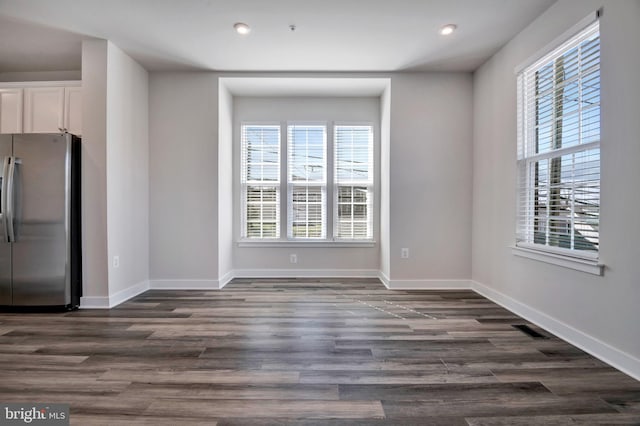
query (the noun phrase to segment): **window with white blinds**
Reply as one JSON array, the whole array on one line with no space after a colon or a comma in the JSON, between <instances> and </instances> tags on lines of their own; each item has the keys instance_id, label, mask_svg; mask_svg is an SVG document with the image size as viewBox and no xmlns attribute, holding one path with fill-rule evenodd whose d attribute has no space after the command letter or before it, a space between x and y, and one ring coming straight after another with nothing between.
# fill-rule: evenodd
<instances>
[{"instance_id":1,"label":"window with white blinds","mask_svg":"<svg viewBox=\"0 0 640 426\"><path fill-rule=\"evenodd\" d=\"M373 159L373 128L369 125L335 125L334 130L334 169L334 236L338 239L372 239L373 209L373 184L374 180Z\"/></svg>"},{"instance_id":2,"label":"window with white blinds","mask_svg":"<svg viewBox=\"0 0 640 426\"><path fill-rule=\"evenodd\" d=\"M275 239L280 238L280 125L243 125L241 131L241 185L243 220L242 237L250 239Z\"/></svg>"},{"instance_id":3,"label":"window with white blinds","mask_svg":"<svg viewBox=\"0 0 640 426\"><path fill-rule=\"evenodd\" d=\"M289 125L287 133L288 165L287 180L288 204L288 237L292 239L325 239L327 234L326 227L327 160L326 156L327 148L326 125Z\"/></svg>"},{"instance_id":4,"label":"window with white blinds","mask_svg":"<svg viewBox=\"0 0 640 426\"><path fill-rule=\"evenodd\" d=\"M517 75L518 76L518 181L517 245L550 250L576 257L597 258L599 247L600 182L600 47L599 28L597 21Z\"/></svg>"},{"instance_id":5,"label":"window with white blinds","mask_svg":"<svg viewBox=\"0 0 640 426\"><path fill-rule=\"evenodd\" d=\"M372 242L374 234L374 141L373 126L368 124L317 124L311 123L266 124L241 123L241 201L242 217L240 237L244 240L252 240L270 243L275 242L299 241L312 243L333 241L363 243Z\"/></svg>"}]
</instances>

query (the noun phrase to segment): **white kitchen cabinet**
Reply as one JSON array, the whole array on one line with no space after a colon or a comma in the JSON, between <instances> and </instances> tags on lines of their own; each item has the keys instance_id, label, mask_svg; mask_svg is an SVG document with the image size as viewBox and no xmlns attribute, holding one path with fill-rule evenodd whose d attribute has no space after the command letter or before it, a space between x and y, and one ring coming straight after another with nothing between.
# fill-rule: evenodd
<instances>
[{"instance_id":1,"label":"white kitchen cabinet","mask_svg":"<svg viewBox=\"0 0 640 426\"><path fill-rule=\"evenodd\" d=\"M64 124L63 128L68 132L77 135L82 135L82 87L64 87L64 93L65 98L64 105L64 118L63 122Z\"/></svg>"},{"instance_id":2,"label":"white kitchen cabinet","mask_svg":"<svg viewBox=\"0 0 640 426\"><path fill-rule=\"evenodd\" d=\"M30 87L24 89L24 133L51 133L60 132L64 127L64 87Z\"/></svg>"},{"instance_id":3,"label":"white kitchen cabinet","mask_svg":"<svg viewBox=\"0 0 640 426\"><path fill-rule=\"evenodd\" d=\"M0 133L23 133L23 88L0 88Z\"/></svg>"},{"instance_id":4,"label":"white kitchen cabinet","mask_svg":"<svg viewBox=\"0 0 640 426\"><path fill-rule=\"evenodd\" d=\"M0 83L0 133L56 133L64 131L78 135L82 135L82 88L79 81L68 82L36 82L14 83Z\"/></svg>"}]
</instances>

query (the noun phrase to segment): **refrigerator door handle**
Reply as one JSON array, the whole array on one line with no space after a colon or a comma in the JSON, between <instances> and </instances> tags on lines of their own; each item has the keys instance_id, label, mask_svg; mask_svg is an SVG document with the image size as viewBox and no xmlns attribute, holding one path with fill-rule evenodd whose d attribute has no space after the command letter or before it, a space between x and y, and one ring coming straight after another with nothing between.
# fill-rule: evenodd
<instances>
[{"instance_id":1,"label":"refrigerator door handle","mask_svg":"<svg viewBox=\"0 0 640 426\"><path fill-rule=\"evenodd\" d=\"M0 190L0 219L1 225L3 229L3 240L7 243L11 242L8 235L7 216L7 194L9 165L10 157L4 157L2 163L2 184Z\"/></svg>"},{"instance_id":2,"label":"refrigerator door handle","mask_svg":"<svg viewBox=\"0 0 640 426\"><path fill-rule=\"evenodd\" d=\"M9 242L15 242L14 223L14 210L15 174L15 166L17 161L16 157L9 157L9 169L7 175L6 195L4 196L6 201L5 208L5 220L7 232L7 238Z\"/></svg>"}]
</instances>

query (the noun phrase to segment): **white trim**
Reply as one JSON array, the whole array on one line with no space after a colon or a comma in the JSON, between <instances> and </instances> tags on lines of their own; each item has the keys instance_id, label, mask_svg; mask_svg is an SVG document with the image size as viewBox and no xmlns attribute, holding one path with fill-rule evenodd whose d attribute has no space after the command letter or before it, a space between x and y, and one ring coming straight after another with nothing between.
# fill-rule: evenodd
<instances>
[{"instance_id":1,"label":"white trim","mask_svg":"<svg viewBox=\"0 0 640 426\"><path fill-rule=\"evenodd\" d=\"M333 146L333 140L329 141L330 135L329 129L330 121L287 121L283 124L287 132L283 132L285 137L285 163L282 169L285 173L283 181L286 192L286 203L281 205L286 207L286 217L281 216L281 220L286 219L286 233L281 233L281 236L294 240L306 238L307 241L326 241L330 234L328 225L329 209L329 181L333 181L331 166L328 153L329 145ZM296 181L292 178L294 168L296 164L294 150L296 146L294 132L297 127L301 129L306 129L307 137L304 142L308 153L308 132L322 129L323 176L321 180L309 180L307 175L307 181ZM294 218L294 205L293 196L295 188L306 188L307 192L310 188L319 189L321 194L320 209L321 237L297 237L293 236ZM308 206L318 202L310 202L307 196L307 201L300 203L307 206L307 218L303 223L307 226L307 235L309 222L309 211Z\"/></svg>"},{"instance_id":2,"label":"white trim","mask_svg":"<svg viewBox=\"0 0 640 426\"><path fill-rule=\"evenodd\" d=\"M219 277L218 281L219 289L221 289L225 286L231 281L233 280L234 276L234 272L235 271L231 270L224 274L223 276Z\"/></svg>"},{"instance_id":3,"label":"white trim","mask_svg":"<svg viewBox=\"0 0 640 426\"><path fill-rule=\"evenodd\" d=\"M404 280L392 280L383 271L377 271L377 277L385 286L388 290L441 290L445 289L452 290L458 290L471 289L471 280L459 280L443 279L439 280L429 279L416 280L418 279Z\"/></svg>"},{"instance_id":4,"label":"white trim","mask_svg":"<svg viewBox=\"0 0 640 426\"><path fill-rule=\"evenodd\" d=\"M82 81L78 80L67 80L65 81L38 81L16 82L0 82L0 88L26 88L49 87L82 87Z\"/></svg>"},{"instance_id":5,"label":"white trim","mask_svg":"<svg viewBox=\"0 0 640 426\"><path fill-rule=\"evenodd\" d=\"M376 243L375 241L368 241L362 240L358 241L332 240L310 241L299 241L277 240L257 241L259 240L241 240L236 243L238 247L299 247L308 248L312 247L321 248L326 247L341 248L346 248L375 247Z\"/></svg>"},{"instance_id":6,"label":"white trim","mask_svg":"<svg viewBox=\"0 0 640 426\"><path fill-rule=\"evenodd\" d=\"M106 296L102 297L84 296L80 298L80 304L79 309L110 309L109 302L109 297Z\"/></svg>"},{"instance_id":7,"label":"white trim","mask_svg":"<svg viewBox=\"0 0 640 426\"><path fill-rule=\"evenodd\" d=\"M150 289L169 290L216 290L220 289L219 282L218 280L188 279L162 279L160 280L150 280Z\"/></svg>"},{"instance_id":8,"label":"white trim","mask_svg":"<svg viewBox=\"0 0 640 426\"><path fill-rule=\"evenodd\" d=\"M364 269L360 270L356 269L242 269L233 271L233 278L294 278L298 277L303 278L374 278L378 277L378 270L370 269Z\"/></svg>"},{"instance_id":9,"label":"white trim","mask_svg":"<svg viewBox=\"0 0 640 426\"><path fill-rule=\"evenodd\" d=\"M590 142L567 147L565 148L560 148L549 151L531 155L526 155L522 158L519 158L520 161L526 160L529 162L536 162L547 159L552 159L556 157L560 157L566 155L595 149L599 148L601 143L600 139Z\"/></svg>"},{"instance_id":10,"label":"white trim","mask_svg":"<svg viewBox=\"0 0 640 426\"><path fill-rule=\"evenodd\" d=\"M330 158L333 179L331 183L332 200L329 201L332 207L332 235L335 240L341 241L344 240L339 237L340 223L339 215L340 211L339 188L342 186L362 186L366 187L367 197L366 204L366 224L367 228L366 237L361 239L372 240L374 234L375 204L376 182L375 129L375 123L339 122L334 121L331 130L332 151ZM367 149L367 179L340 179L339 165L340 154L343 153L345 148L338 142L342 141L348 145L350 144L339 137L340 128L344 128L346 133L351 132L359 132L364 129L366 129L368 136L366 145ZM349 204L353 210L355 205L355 194L353 194ZM355 217L350 219L352 234L354 233ZM351 137L351 150L353 150L354 142Z\"/></svg>"},{"instance_id":11,"label":"white trim","mask_svg":"<svg viewBox=\"0 0 640 426\"><path fill-rule=\"evenodd\" d=\"M485 285L471 280L472 290L521 317L537 325L586 352L640 381L640 359L622 351L563 322Z\"/></svg>"},{"instance_id":12,"label":"white trim","mask_svg":"<svg viewBox=\"0 0 640 426\"><path fill-rule=\"evenodd\" d=\"M573 250L561 247L533 243L529 243L524 241L519 241L511 248L516 248L557 255L563 257L568 257L593 263L597 263L600 254L597 252L582 250Z\"/></svg>"},{"instance_id":13,"label":"white trim","mask_svg":"<svg viewBox=\"0 0 640 426\"><path fill-rule=\"evenodd\" d=\"M592 260L569 256L557 253L524 247L513 246L511 247L513 255L555 265L583 272L595 275L602 276L604 269L604 264L598 263L597 259Z\"/></svg>"},{"instance_id":14,"label":"white trim","mask_svg":"<svg viewBox=\"0 0 640 426\"><path fill-rule=\"evenodd\" d=\"M132 286L122 290L112 295L105 297L81 297L80 309L109 309L114 307L146 291L150 288L150 281L143 281Z\"/></svg>"},{"instance_id":15,"label":"white trim","mask_svg":"<svg viewBox=\"0 0 640 426\"><path fill-rule=\"evenodd\" d=\"M601 13L600 9L590 13L576 24L549 43L515 67L514 73L518 74L528 67L534 64L550 52L554 51L565 43L574 36L594 22L598 20Z\"/></svg>"},{"instance_id":16,"label":"white trim","mask_svg":"<svg viewBox=\"0 0 640 426\"><path fill-rule=\"evenodd\" d=\"M263 123L246 121L239 124L240 152L239 159L240 178L239 180L240 190L237 195L240 200L241 217L240 218L240 238L245 240L247 231L247 191L249 186L256 187L262 189L272 187L276 189L276 199L275 203L276 211L276 234L279 238L281 234L281 202L282 182L283 140L281 123L277 121L261 122ZM262 127L261 132L270 129L277 129L278 141L277 149L278 153L277 157L278 179L275 181L248 181L249 160L248 149L249 149L246 128L248 127ZM259 206L264 206L265 201L261 201Z\"/></svg>"},{"instance_id":17,"label":"white trim","mask_svg":"<svg viewBox=\"0 0 640 426\"><path fill-rule=\"evenodd\" d=\"M387 289L389 289L390 278L389 280L389 278L383 271L379 270L377 275L379 280L380 280Z\"/></svg>"},{"instance_id":18,"label":"white trim","mask_svg":"<svg viewBox=\"0 0 640 426\"><path fill-rule=\"evenodd\" d=\"M293 96L317 97L321 96L344 97L378 97L391 87L391 78L387 77L312 77L300 76L278 77L243 77L220 77L220 83L234 96L288 97Z\"/></svg>"},{"instance_id":19,"label":"white trim","mask_svg":"<svg viewBox=\"0 0 640 426\"><path fill-rule=\"evenodd\" d=\"M146 291L150 288L150 281L143 281L139 283L127 288L120 291L114 294L109 296L109 307L111 308L116 306Z\"/></svg>"},{"instance_id":20,"label":"white trim","mask_svg":"<svg viewBox=\"0 0 640 426\"><path fill-rule=\"evenodd\" d=\"M436 279L425 279L421 280L411 279L409 280L387 280L387 282L383 281L383 283L389 290L456 290L471 289L471 285L470 280Z\"/></svg>"},{"instance_id":21,"label":"white trim","mask_svg":"<svg viewBox=\"0 0 640 426\"><path fill-rule=\"evenodd\" d=\"M166 279L145 281L123 290L111 296L97 297L81 297L80 309L110 309L150 289L167 290L220 290L232 280L237 277L242 278L293 278L297 277L310 278L377 278L379 270L321 269L317 270L303 269L248 269L246 270L231 270L217 280L187 279Z\"/></svg>"},{"instance_id":22,"label":"white trim","mask_svg":"<svg viewBox=\"0 0 640 426\"><path fill-rule=\"evenodd\" d=\"M587 223L597 228L600 196L600 155L595 153L600 147L599 132L597 140L583 143L591 139L583 132L582 115L588 108L596 114L598 133L600 124L599 99L585 106L582 97L582 88L593 75L600 75L600 50L598 12L591 14L563 35L567 40L554 48L550 46L544 48L550 51L518 74L518 147L517 224L516 231L517 247L528 250L516 254L598 275L602 272L597 266L597 252L573 249L582 244L575 241L578 225L581 221L581 208L576 209L581 203L581 194L584 190L586 213L591 214L590 209L596 209L591 218L595 224ZM563 146L540 153L536 153L540 136L536 126L547 126L547 117L541 125L538 115L539 101L551 96L550 113L552 123L568 114L578 119L577 145ZM550 163L541 170L537 165L539 161L555 159L559 161L566 156L583 152L584 157L574 158L570 164L571 176L558 191L566 192L567 205L560 205L548 199L538 202L541 196L535 189L542 186L548 197L554 183L552 175L559 172ZM563 86L574 83L580 90L577 101L576 114L560 109L556 97ZM577 70L574 77L565 76L558 80L560 58L574 51L576 58ZM534 243L539 234L547 239L569 237L571 250ZM553 74L549 84L539 82L538 73L542 71ZM554 217L557 213L566 223L567 229L560 229L560 224L554 224ZM591 233L597 246L599 232L594 228ZM584 258L587 262L574 262L572 258ZM555 145L557 137L552 135L550 145ZM587 42L592 44L585 50L583 45ZM593 92L599 95L599 89Z\"/></svg>"}]
</instances>

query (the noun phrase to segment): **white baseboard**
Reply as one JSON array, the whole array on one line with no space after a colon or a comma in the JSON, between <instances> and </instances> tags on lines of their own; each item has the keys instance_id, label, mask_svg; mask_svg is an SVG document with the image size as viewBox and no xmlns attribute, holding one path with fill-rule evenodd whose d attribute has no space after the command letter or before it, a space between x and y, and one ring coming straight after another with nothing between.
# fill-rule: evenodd
<instances>
[{"instance_id":1,"label":"white baseboard","mask_svg":"<svg viewBox=\"0 0 640 426\"><path fill-rule=\"evenodd\" d=\"M150 288L150 281L143 281L107 297L81 297L80 306L81 309L110 309L144 292Z\"/></svg>"},{"instance_id":2,"label":"white baseboard","mask_svg":"<svg viewBox=\"0 0 640 426\"><path fill-rule=\"evenodd\" d=\"M640 381L640 359L624 352L563 322L514 299L485 285L475 281L471 281L472 289L483 296L523 318L535 324L588 353Z\"/></svg>"},{"instance_id":3,"label":"white baseboard","mask_svg":"<svg viewBox=\"0 0 640 426\"><path fill-rule=\"evenodd\" d=\"M166 280L150 280L150 289L167 290L217 290L221 288L218 280L187 279L180 279Z\"/></svg>"},{"instance_id":4,"label":"white baseboard","mask_svg":"<svg viewBox=\"0 0 640 426\"><path fill-rule=\"evenodd\" d=\"M386 287L391 290L460 290L471 289L471 285L469 280L390 280L385 276L383 277L379 277Z\"/></svg>"},{"instance_id":5,"label":"white baseboard","mask_svg":"<svg viewBox=\"0 0 640 426\"><path fill-rule=\"evenodd\" d=\"M231 270L218 279L219 287L221 289L229 283L234 277L234 272L235 271Z\"/></svg>"},{"instance_id":6,"label":"white baseboard","mask_svg":"<svg viewBox=\"0 0 640 426\"><path fill-rule=\"evenodd\" d=\"M415 280L393 280L381 271L378 271L378 277L387 289L394 290L454 290L471 289L471 280L435 280L431 279Z\"/></svg>"},{"instance_id":7,"label":"white baseboard","mask_svg":"<svg viewBox=\"0 0 640 426\"><path fill-rule=\"evenodd\" d=\"M102 297L88 296L82 296L80 299L80 309L108 309L111 307L109 303L109 297L107 296Z\"/></svg>"},{"instance_id":8,"label":"white baseboard","mask_svg":"<svg viewBox=\"0 0 640 426\"><path fill-rule=\"evenodd\" d=\"M321 278L374 278L378 277L378 270L372 270L364 269L360 270L354 269L242 269L232 271L234 278Z\"/></svg>"},{"instance_id":9,"label":"white baseboard","mask_svg":"<svg viewBox=\"0 0 640 426\"><path fill-rule=\"evenodd\" d=\"M118 305L144 292L150 288L150 281L143 281L128 288L120 291L113 295L109 295L109 307L113 307Z\"/></svg>"},{"instance_id":10,"label":"white baseboard","mask_svg":"<svg viewBox=\"0 0 640 426\"><path fill-rule=\"evenodd\" d=\"M389 277L382 271L377 271L377 276L378 278L383 284L388 290L390 281Z\"/></svg>"}]
</instances>

